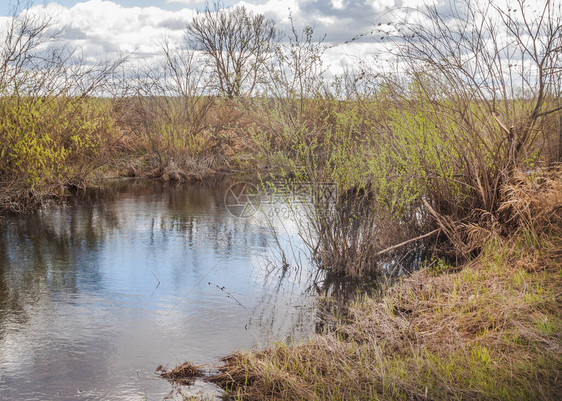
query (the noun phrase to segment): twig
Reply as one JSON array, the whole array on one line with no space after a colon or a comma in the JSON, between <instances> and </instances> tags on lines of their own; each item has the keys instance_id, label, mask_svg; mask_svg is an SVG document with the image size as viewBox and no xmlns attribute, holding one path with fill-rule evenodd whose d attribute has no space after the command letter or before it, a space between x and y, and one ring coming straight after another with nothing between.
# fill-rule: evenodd
<instances>
[{"instance_id":1,"label":"twig","mask_svg":"<svg viewBox=\"0 0 562 401\"><path fill-rule=\"evenodd\" d=\"M151 271L152 274L158 282L157 288L161 283L160 280L158 278L154 273L155 272Z\"/></svg>"},{"instance_id":2,"label":"twig","mask_svg":"<svg viewBox=\"0 0 562 401\"><path fill-rule=\"evenodd\" d=\"M429 237L441 231L441 228L437 228L437 229L425 234L408 240L398 244L392 246L376 253L376 256L380 256L395 249L399 248L412 242Z\"/></svg>"},{"instance_id":3,"label":"twig","mask_svg":"<svg viewBox=\"0 0 562 401\"><path fill-rule=\"evenodd\" d=\"M510 135L511 132L510 131L501 120L497 117L495 113L492 113L492 116L500 126L506 133L506 134Z\"/></svg>"}]
</instances>

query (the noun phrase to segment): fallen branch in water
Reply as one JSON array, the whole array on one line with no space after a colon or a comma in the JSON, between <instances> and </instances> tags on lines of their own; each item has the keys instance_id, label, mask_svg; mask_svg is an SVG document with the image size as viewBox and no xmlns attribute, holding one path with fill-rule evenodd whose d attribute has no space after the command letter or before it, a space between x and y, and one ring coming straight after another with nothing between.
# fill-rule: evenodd
<instances>
[{"instance_id":1,"label":"fallen branch in water","mask_svg":"<svg viewBox=\"0 0 562 401\"><path fill-rule=\"evenodd\" d=\"M376 256L380 256L386 253L406 245L412 242L426 238L435 234L441 231L441 228L437 228L437 229L425 234L408 240L398 244L392 246L380 251L376 253Z\"/></svg>"}]
</instances>

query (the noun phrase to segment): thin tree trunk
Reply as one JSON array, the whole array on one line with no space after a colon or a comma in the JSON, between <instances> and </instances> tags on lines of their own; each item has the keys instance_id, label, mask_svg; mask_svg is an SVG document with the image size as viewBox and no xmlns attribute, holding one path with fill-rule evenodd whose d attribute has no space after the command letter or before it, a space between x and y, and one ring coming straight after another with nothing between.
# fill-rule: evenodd
<instances>
[{"instance_id":1,"label":"thin tree trunk","mask_svg":"<svg viewBox=\"0 0 562 401\"><path fill-rule=\"evenodd\" d=\"M562 111L558 111L558 161L562 163ZM558 96L558 107L560 107L560 96Z\"/></svg>"}]
</instances>

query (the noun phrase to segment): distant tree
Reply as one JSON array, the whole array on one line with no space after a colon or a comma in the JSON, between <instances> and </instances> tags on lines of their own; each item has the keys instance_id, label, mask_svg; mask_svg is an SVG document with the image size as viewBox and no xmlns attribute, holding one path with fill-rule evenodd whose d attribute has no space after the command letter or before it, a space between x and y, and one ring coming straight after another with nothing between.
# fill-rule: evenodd
<instances>
[{"instance_id":1,"label":"distant tree","mask_svg":"<svg viewBox=\"0 0 562 401\"><path fill-rule=\"evenodd\" d=\"M250 95L263 79L266 65L273 56L277 39L279 35L273 20L267 18L260 14L254 14L242 6L228 9L223 7L220 3L214 3L213 7L207 4L204 11L196 15L191 23L186 27L186 37L193 48L201 51L207 56L217 78L219 91L231 99L244 94Z\"/></svg>"}]
</instances>

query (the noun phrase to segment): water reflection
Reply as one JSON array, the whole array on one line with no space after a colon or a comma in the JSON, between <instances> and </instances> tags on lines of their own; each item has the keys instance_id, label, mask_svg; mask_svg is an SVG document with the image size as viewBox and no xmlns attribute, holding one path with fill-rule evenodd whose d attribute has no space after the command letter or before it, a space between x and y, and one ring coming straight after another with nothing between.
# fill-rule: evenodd
<instances>
[{"instance_id":1,"label":"water reflection","mask_svg":"<svg viewBox=\"0 0 562 401\"><path fill-rule=\"evenodd\" d=\"M170 385L153 374L159 364L172 366L185 360L201 363L212 362L236 349L260 346L271 340L306 336L314 331L316 311L314 296L305 290L310 287L311 272L304 262L298 268L280 268L273 263L277 247L265 220L239 219L228 214L222 201L230 179L218 178L209 182L174 187L157 183L127 181L117 183L76 204L42 211L34 215L6 218L0 225L0 394L2 400L85 399L162 399L170 390ZM284 226L282 240L298 246L299 239L291 227Z\"/></svg>"}]
</instances>

